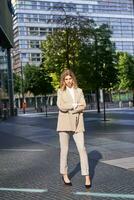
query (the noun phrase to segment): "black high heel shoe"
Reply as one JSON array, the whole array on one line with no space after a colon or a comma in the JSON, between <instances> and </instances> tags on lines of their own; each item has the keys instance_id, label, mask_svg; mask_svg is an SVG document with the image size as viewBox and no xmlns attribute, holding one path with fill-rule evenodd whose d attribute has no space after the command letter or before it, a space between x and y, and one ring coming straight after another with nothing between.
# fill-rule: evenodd
<instances>
[{"instance_id":1,"label":"black high heel shoe","mask_svg":"<svg viewBox=\"0 0 134 200\"><path fill-rule=\"evenodd\" d=\"M70 182L66 183L68 182L65 182L64 177L62 175L62 179L65 185L70 186L72 186L72 183Z\"/></svg>"},{"instance_id":2,"label":"black high heel shoe","mask_svg":"<svg viewBox=\"0 0 134 200\"><path fill-rule=\"evenodd\" d=\"M91 188L91 184L87 185L85 184L86 189L90 189Z\"/></svg>"},{"instance_id":3,"label":"black high heel shoe","mask_svg":"<svg viewBox=\"0 0 134 200\"><path fill-rule=\"evenodd\" d=\"M91 178L90 180L90 184L85 184L86 189L92 188L91 187Z\"/></svg>"}]
</instances>

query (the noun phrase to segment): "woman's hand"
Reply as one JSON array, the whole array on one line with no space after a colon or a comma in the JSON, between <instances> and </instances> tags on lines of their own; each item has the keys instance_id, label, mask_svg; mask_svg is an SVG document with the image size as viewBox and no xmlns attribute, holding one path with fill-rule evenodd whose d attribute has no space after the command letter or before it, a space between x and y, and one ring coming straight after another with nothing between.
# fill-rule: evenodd
<instances>
[{"instance_id":1,"label":"woman's hand","mask_svg":"<svg viewBox=\"0 0 134 200\"><path fill-rule=\"evenodd\" d=\"M84 106L82 104L78 103L73 103L73 108L74 110L78 108L78 106Z\"/></svg>"},{"instance_id":2,"label":"woman's hand","mask_svg":"<svg viewBox=\"0 0 134 200\"><path fill-rule=\"evenodd\" d=\"M75 110L78 106L78 104L77 103L73 103L73 109Z\"/></svg>"}]
</instances>

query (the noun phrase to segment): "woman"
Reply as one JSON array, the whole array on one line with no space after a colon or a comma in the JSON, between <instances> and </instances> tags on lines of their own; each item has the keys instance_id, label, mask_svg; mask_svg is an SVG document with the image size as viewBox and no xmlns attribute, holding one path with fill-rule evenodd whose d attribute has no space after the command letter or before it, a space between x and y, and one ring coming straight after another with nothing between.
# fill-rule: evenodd
<instances>
[{"instance_id":1,"label":"woman","mask_svg":"<svg viewBox=\"0 0 134 200\"><path fill-rule=\"evenodd\" d=\"M84 133L83 110L85 109L86 105L82 90L78 88L76 79L74 74L71 70L67 69L66 68L61 75L60 89L58 90L57 97L57 105L59 109L58 121L57 126L57 130L59 134L60 146L60 173L62 174L62 178L64 182L64 184L69 185L71 186L72 184L68 176L67 158L68 154L69 140L70 136L72 135L77 147L79 154L80 158L81 170L81 174L86 177L85 178L85 187L90 189L91 185L89 174L88 158L84 143L84 136L83 131Z\"/></svg>"}]
</instances>

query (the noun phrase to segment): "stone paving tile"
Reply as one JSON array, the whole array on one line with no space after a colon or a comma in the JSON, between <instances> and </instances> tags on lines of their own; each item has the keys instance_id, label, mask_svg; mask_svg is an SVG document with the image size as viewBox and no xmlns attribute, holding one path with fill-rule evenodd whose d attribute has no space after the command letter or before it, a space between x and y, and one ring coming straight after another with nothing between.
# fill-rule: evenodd
<instances>
[{"instance_id":1,"label":"stone paving tile","mask_svg":"<svg viewBox=\"0 0 134 200\"><path fill-rule=\"evenodd\" d=\"M92 138L85 141L87 149L89 155L92 155L92 151L98 151L98 154L100 154L101 160L105 160L118 158L130 156L130 155L133 156L134 155L131 149L134 145L126 142L122 142L105 138L104 137L102 138L99 137L95 139ZM54 131L50 129L46 129L44 128L43 130L38 127L34 129L35 131L32 132L32 128L33 129L30 125L29 128L28 135L24 128L22 129L22 125L18 125L18 126L17 130L21 129L23 130L22 131L18 131L14 134L18 136L16 137L19 139L18 135L24 138L24 142L27 139L35 143L39 142L37 143L48 145L57 148L59 148L58 134ZM70 145L70 151L75 153L78 154L74 141L71 140ZM10 132L11 128L11 124L9 125L10 129L5 131ZM19 146L18 143L17 146ZM10 135L12 134L11 132Z\"/></svg>"},{"instance_id":2,"label":"stone paving tile","mask_svg":"<svg viewBox=\"0 0 134 200\"><path fill-rule=\"evenodd\" d=\"M102 137L90 137L90 139L87 133L85 136L85 142L87 147L88 153L90 153L95 150L99 152L100 152L103 161L104 160L113 159L125 157L130 156L134 156L134 152L130 150L132 149L134 145L131 143L117 140L117 142L114 137L114 139ZM20 124L17 124L16 126L16 130L13 134L17 135L29 140L33 141L34 143L37 142L39 143L48 145L53 146L57 148L59 148L59 144L58 137L55 130L39 127L35 127L26 125L24 126ZM12 128L12 123L6 123L6 127L8 127L8 129L6 129L6 132L12 134L10 131ZM70 151L78 153L75 145L74 144L72 145L71 143L70 147ZM4 129L4 123L3 126L1 124L1 130L3 127L3 131L5 131ZM26 128L29 131L25 131Z\"/></svg>"},{"instance_id":3,"label":"stone paving tile","mask_svg":"<svg viewBox=\"0 0 134 200\"><path fill-rule=\"evenodd\" d=\"M72 200L79 199L85 200L90 199L98 199L94 197L81 196L80 197L73 195L73 192L80 191L87 191L84 187L84 180L80 173L80 167L79 158L77 154L70 152L69 159L69 165L70 175L72 179L73 186L69 188L65 187L59 175L59 150L49 146L44 146L45 151L41 152L30 152L10 151L0 151L1 162L0 171L0 187L21 188L27 188L42 189L47 188L49 193L39 194L28 194L20 192L0 192L0 199L4 200L7 199L22 199L27 200L36 199L43 200L44 198L49 200L50 199L59 200L64 198L65 200L72 199ZM90 159L90 171L93 181L93 187L91 188L91 192L118 193L133 193L134 173L130 171L107 165L99 162L99 157L94 158ZM97 154L97 152L94 152L94 156Z\"/></svg>"},{"instance_id":4,"label":"stone paving tile","mask_svg":"<svg viewBox=\"0 0 134 200\"><path fill-rule=\"evenodd\" d=\"M72 139L71 142L69 157L69 169L70 175L73 185L72 187L65 187L59 174L59 150L58 137L55 131L56 119L54 118L45 119L45 117L30 118L26 117L20 117L9 119L8 121L0 123L0 168L0 187L5 187L43 189L48 188L48 193L41 194L17 192L4 192L0 191L0 200L54 200L97 200L104 199L111 200L118 199L116 198L101 198L85 196L77 196L73 194L78 191L87 192L84 186L84 180L80 173L80 166L78 153ZM133 126L125 126L116 124L112 124L112 120L106 124L97 120L90 123L86 122L87 132L85 136L89 159L90 169L90 174L92 178L92 187L90 191L93 192L121 194L134 194L134 169L124 169L101 162L103 161L112 159L127 158L128 156L134 157L133 146L134 139L133 134ZM117 119L120 118L125 119L124 113L121 113L113 116ZM126 118L134 119L134 115L126 114ZM113 114L109 114L110 118ZM6 151L8 147L10 151ZM88 118L88 113L85 114ZM92 116L93 118L97 115ZM25 151L30 150L32 151Z\"/></svg>"},{"instance_id":5,"label":"stone paving tile","mask_svg":"<svg viewBox=\"0 0 134 200\"><path fill-rule=\"evenodd\" d=\"M128 158L123 158L111 160L101 161L104 163L115 166L120 167L126 169L130 169L134 168L134 157L126 157Z\"/></svg>"}]
</instances>

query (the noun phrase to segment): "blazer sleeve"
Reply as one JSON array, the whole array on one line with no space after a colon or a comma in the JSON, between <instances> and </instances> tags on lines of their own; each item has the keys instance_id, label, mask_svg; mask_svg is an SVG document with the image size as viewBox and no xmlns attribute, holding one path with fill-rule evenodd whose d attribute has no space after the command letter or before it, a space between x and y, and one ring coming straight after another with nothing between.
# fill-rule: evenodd
<instances>
[{"instance_id":1,"label":"blazer sleeve","mask_svg":"<svg viewBox=\"0 0 134 200\"><path fill-rule=\"evenodd\" d=\"M67 112L73 109L73 105L69 103L67 103L63 100L62 95L62 91L59 89L57 93L57 105L60 111L63 112Z\"/></svg>"},{"instance_id":2,"label":"blazer sleeve","mask_svg":"<svg viewBox=\"0 0 134 200\"><path fill-rule=\"evenodd\" d=\"M73 114L78 113L79 113L83 112L86 107L86 104L83 92L80 88L80 98L78 103L82 105L79 105L73 112Z\"/></svg>"}]
</instances>

